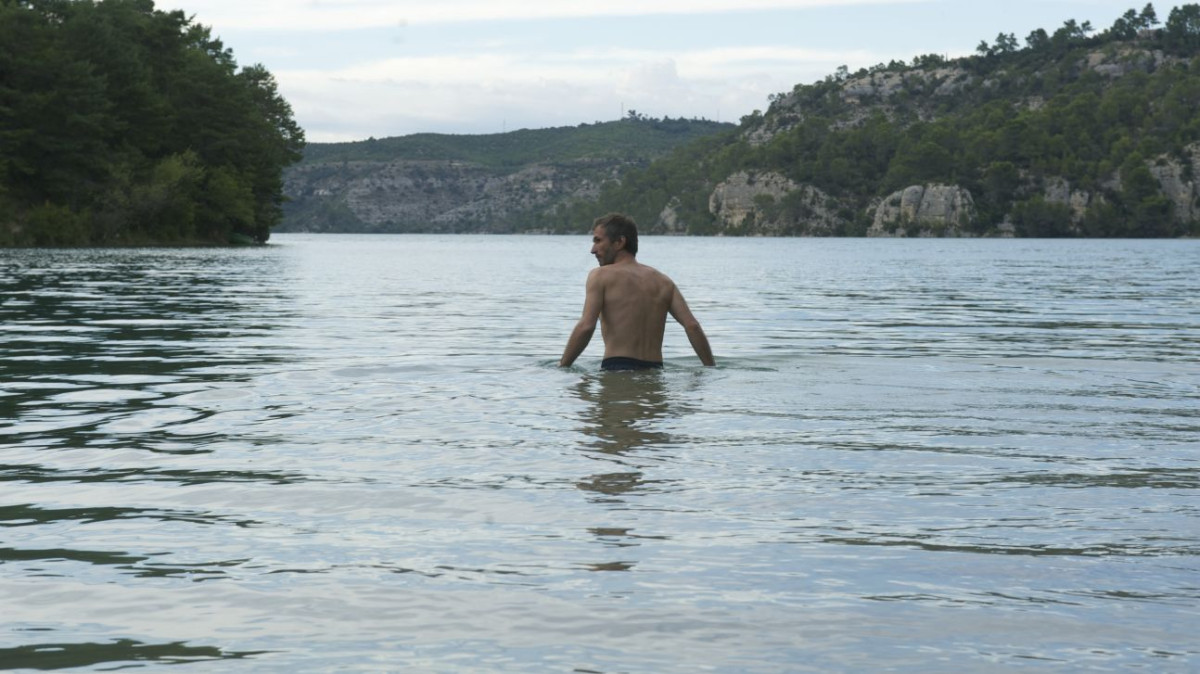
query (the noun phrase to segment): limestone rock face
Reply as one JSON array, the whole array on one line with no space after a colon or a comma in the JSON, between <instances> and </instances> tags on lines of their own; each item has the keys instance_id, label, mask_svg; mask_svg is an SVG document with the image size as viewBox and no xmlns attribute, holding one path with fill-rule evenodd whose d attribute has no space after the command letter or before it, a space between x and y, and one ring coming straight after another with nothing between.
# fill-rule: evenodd
<instances>
[{"instance_id":1,"label":"limestone rock face","mask_svg":"<svg viewBox=\"0 0 1200 674\"><path fill-rule=\"evenodd\" d=\"M778 114L770 116L760 125L753 127L743 136L749 145L756 147L767 144L778 135L794 127L803 121L804 117L800 112L790 114Z\"/></svg>"},{"instance_id":2,"label":"limestone rock face","mask_svg":"<svg viewBox=\"0 0 1200 674\"><path fill-rule=\"evenodd\" d=\"M1194 143L1185 148L1186 163L1181 163L1178 158L1171 156L1160 157L1158 161L1152 163L1148 166L1151 172L1158 181L1165 195L1173 202L1176 221L1188 223L1200 220L1200 143Z\"/></svg>"},{"instance_id":3,"label":"limestone rock face","mask_svg":"<svg viewBox=\"0 0 1200 674\"><path fill-rule=\"evenodd\" d=\"M709 199L709 210L717 219L721 229L735 229L753 223L756 210L756 199L765 196L778 200L798 187L796 183L775 172L754 173L742 171L732 175L715 188Z\"/></svg>"},{"instance_id":4,"label":"limestone rock face","mask_svg":"<svg viewBox=\"0 0 1200 674\"><path fill-rule=\"evenodd\" d=\"M1080 65L1099 74L1112 79L1123 77L1133 72L1152 72L1163 64L1173 60L1168 57L1160 50L1150 50L1124 46L1118 49L1091 52L1083 60Z\"/></svg>"},{"instance_id":5,"label":"limestone rock face","mask_svg":"<svg viewBox=\"0 0 1200 674\"><path fill-rule=\"evenodd\" d=\"M807 235L823 236L835 234L839 227L849 224L838 213L840 203L815 186L803 184L790 195L796 205L797 216L793 224L794 230L786 233L799 233Z\"/></svg>"},{"instance_id":6,"label":"limestone rock face","mask_svg":"<svg viewBox=\"0 0 1200 674\"><path fill-rule=\"evenodd\" d=\"M1045 200L1049 203L1060 204L1068 206L1071 212L1071 222L1077 226L1083 219L1088 209L1094 201L1101 198L1087 191L1073 189L1066 179L1058 177L1047 180L1044 192Z\"/></svg>"},{"instance_id":7,"label":"limestone rock face","mask_svg":"<svg viewBox=\"0 0 1200 674\"><path fill-rule=\"evenodd\" d=\"M832 234L841 222L836 213L836 202L815 186L797 183L777 173L771 172L754 173L742 171L734 174L715 187L709 199L709 210L715 216L720 232L763 236ZM782 203L786 198L789 202L786 208Z\"/></svg>"},{"instance_id":8,"label":"limestone rock face","mask_svg":"<svg viewBox=\"0 0 1200 674\"><path fill-rule=\"evenodd\" d=\"M839 97L854 108L851 112L831 122L831 128L838 129L856 126L877 111L889 116L894 113L893 98L904 91L930 91L932 99L960 95L963 91L979 84L978 78L963 68L948 65L941 67L919 69L902 72L881 71L850 77L840 82ZM769 114L743 134L743 138L752 146L764 145L779 135L803 123L808 116L808 111L802 109L799 98L795 92L780 95L770 107ZM918 109L917 114L923 120L931 119L935 116L931 109Z\"/></svg>"},{"instance_id":9,"label":"limestone rock face","mask_svg":"<svg viewBox=\"0 0 1200 674\"><path fill-rule=\"evenodd\" d=\"M868 231L868 236L957 236L962 228L974 221L976 214L974 201L969 191L955 185L913 185L888 196L876 207L873 222Z\"/></svg>"},{"instance_id":10,"label":"limestone rock face","mask_svg":"<svg viewBox=\"0 0 1200 674\"><path fill-rule=\"evenodd\" d=\"M1185 147L1182 158L1175 155L1162 155L1147 162L1148 169L1157 181L1162 192L1172 203L1174 219L1181 224L1187 225L1200 220L1200 141ZM1121 177L1118 171L1100 184L1100 189L1093 191L1074 189L1066 179L1054 176L1045 181L1043 194L1046 202L1064 205L1070 207L1072 223L1077 226L1081 224L1089 210L1096 206L1107 202L1106 194L1119 194L1123 188Z\"/></svg>"},{"instance_id":11,"label":"limestone rock face","mask_svg":"<svg viewBox=\"0 0 1200 674\"><path fill-rule=\"evenodd\" d=\"M678 212L680 202L677 197L673 197L663 209L660 213L656 222L650 231L660 234L685 234L687 231L687 225L681 221Z\"/></svg>"},{"instance_id":12,"label":"limestone rock face","mask_svg":"<svg viewBox=\"0 0 1200 674\"><path fill-rule=\"evenodd\" d=\"M934 96L953 96L973 81L970 74L961 68L953 67L943 67L926 70L916 70L904 72L880 72L850 79L843 84L841 94L843 100L853 103L859 103L868 98L887 99L902 91L908 86L923 87L932 86Z\"/></svg>"},{"instance_id":13,"label":"limestone rock face","mask_svg":"<svg viewBox=\"0 0 1200 674\"><path fill-rule=\"evenodd\" d=\"M387 162L346 162L336 166L321 164L296 166L285 173L284 191L294 212L276 231L329 231L392 232L418 231L446 233L489 231L497 218L571 198L590 198L598 194L603 178L616 178L621 167L617 162L532 164L506 174L471 162L440 160L398 160Z\"/></svg>"}]
</instances>

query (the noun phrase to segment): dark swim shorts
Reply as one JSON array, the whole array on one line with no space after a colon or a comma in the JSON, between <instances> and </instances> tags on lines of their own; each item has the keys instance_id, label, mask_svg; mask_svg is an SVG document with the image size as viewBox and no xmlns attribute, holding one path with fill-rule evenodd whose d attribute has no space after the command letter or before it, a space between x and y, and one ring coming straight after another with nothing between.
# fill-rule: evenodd
<instances>
[{"instance_id":1,"label":"dark swim shorts","mask_svg":"<svg viewBox=\"0 0 1200 674\"><path fill-rule=\"evenodd\" d=\"M630 371L654 369L663 369L663 362L648 361L626 357L610 357L602 359L601 369L607 371Z\"/></svg>"}]
</instances>

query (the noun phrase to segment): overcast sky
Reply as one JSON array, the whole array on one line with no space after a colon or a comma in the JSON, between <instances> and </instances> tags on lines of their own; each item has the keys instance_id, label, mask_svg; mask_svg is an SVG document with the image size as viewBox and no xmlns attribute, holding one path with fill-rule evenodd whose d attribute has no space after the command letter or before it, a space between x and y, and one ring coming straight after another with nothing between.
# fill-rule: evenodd
<instances>
[{"instance_id":1,"label":"overcast sky","mask_svg":"<svg viewBox=\"0 0 1200 674\"><path fill-rule=\"evenodd\" d=\"M982 39L992 43L999 32L1015 34L1020 41L1037 27L1052 32L1070 18L1104 30L1126 10L1146 5L1128 0L209 0L159 0L158 10L182 9L224 41L241 65L262 64L274 73L309 141L322 142L380 138L422 132L477 134L615 120L632 110L653 117L693 117L732 122L768 104L768 95L820 80L845 64L852 70L929 53L957 56L972 53ZM1164 22L1174 4L1157 3L1158 19Z\"/></svg>"}]
</instances>

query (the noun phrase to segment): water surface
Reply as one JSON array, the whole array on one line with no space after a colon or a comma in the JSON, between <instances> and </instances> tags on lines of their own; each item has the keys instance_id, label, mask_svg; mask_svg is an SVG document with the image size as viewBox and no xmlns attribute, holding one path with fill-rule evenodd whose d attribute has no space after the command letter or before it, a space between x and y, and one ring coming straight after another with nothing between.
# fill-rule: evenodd
<instances>
[{"instance_id":1,"label":"water surface","mask_svg":"<svg viewBox=\"0 0 1200 674\"><path fill-rule=\"evenodd\" d=\"M1197 291L1200 241L691 240L645 237L640 257L675 277L713 342L719 367L701 368L679 326L669 325L663 373L601 374L599 338L570 370L554 366L582 306L584 277L592 264L587 237L277 235L265 249L0 250L0 668L105 668L186 663L224 671L671 672L1196 670L1200 624L1200 302Z\"/></svg>"}]
</instances>

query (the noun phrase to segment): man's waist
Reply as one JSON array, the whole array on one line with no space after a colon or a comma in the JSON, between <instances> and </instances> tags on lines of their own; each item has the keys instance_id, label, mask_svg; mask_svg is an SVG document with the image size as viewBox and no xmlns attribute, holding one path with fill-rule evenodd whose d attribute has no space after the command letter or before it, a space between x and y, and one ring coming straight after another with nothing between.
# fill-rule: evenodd
<instances>
[{"instance_id":1,"label":"man's waist","mask_svg":"<svg viewBox=\"0 0 1200 674\"><path fill-rule=\"evenodd\" d=\"M601 365L601 370L614 371L660 369L664 366L662 360L648 360L624 356L608 356L603 359Z\"/></svg>"}]
</instances>

